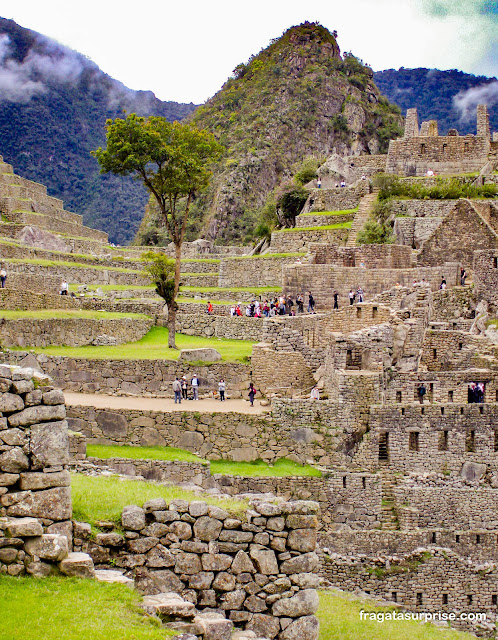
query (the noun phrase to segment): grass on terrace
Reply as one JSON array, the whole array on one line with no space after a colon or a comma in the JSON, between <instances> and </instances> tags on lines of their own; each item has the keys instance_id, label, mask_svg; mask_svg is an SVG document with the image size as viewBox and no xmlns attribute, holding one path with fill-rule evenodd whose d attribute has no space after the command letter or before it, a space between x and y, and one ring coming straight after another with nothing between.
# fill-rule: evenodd
<instances>
[{"instance_id":1,"label":"grass on terrace","mask_svg":"<svg viewBox=\"0 0 498 640\"><path fill-rule=\"evenodd\" d=\"M324 231L329 230L346 229L350 229L352 222L346 222L327 225L319 226L298 227L290 228L285 228L280 230L274 233L290 233L306 231L312 231L317 230Z\"/></svg>"},{"instance_id":2,"label":"grass on terrace","mask_svg":"<svg viewBox=\"0 0 498 640\"><path fill-rule=\"evenodd\" d=\"M431 624L422 624L417 621L390 621L378 622L374 620L360 620L360 611L375 612L392 612L393 608L378 605L373 601L367 601L358 599L352 595L337 591L320 592L320 607L317 614L320 621L320 640L470 640L475 639L474 635L436 626Z\"/></svg>"},{"instance_id":3,"label":"grass on terrace","mask_svg":"<svg viewBox=\"0 0 498 640\"><path fill-rule=\"evenodd\" d=\"M313 211L302 214L299 215L303 216L333 216L350 215L354 214L358 211L358 207L352 209L343 210L327 211Z\"/></svg>"},{"instance_id":4,"label":"grass on terrace","mask_svg":"<svg viewBox=\"0 0 498 640\"><path fill-rule=\"evenodd\" d=\"M278 293L282 291L281 286L249 287L230 287L226 288L218 287L204 287L184 286L180 286L180 293L183 291L206 293L237 292L247 292L256 295L271 293Z\"/></svg>"},{"instance_id":5,"label":"grass on terrace","mask_svg":"<svg viewBox=\"0 0 498 640\"><path fill-rule=\"evenodd\" d=\"M247 362L252 352L252 341L230 339L206 338L176 334L177 350L168 348L168 329L164 327L153 327L140 341L111 346L93 346L89 345L80 347L57 346L39 347L32 349L37 353L43 353L54 356L62 356L93 359L154 359L177 360L181 349L188 348L203 348L207 347L214 348L219 351L224 361L239 362ZM113 314L122 318L122 314Z\"/></svg>"},{"instance_id":6,"label":"grass on terrace","mask_svg":"<svg viewBox=\"0 0 498 640\"><path fill-rule=\"evenodd\" d=\"M0 597L2 604L2 623L1 638L7 640L108 640L113 637L122 640L158 640L171 637L173 633L161 626L158 621L145 615L138 606L141 599L136 591L123 585L100 583L96 581L54 576L43 579L24 577L17 578L0 575ZM360 610L371 612L387 612L393 610L386 607L380 607L372 601L361 601L350 595L339 592L320 592L320 608L318 612L320 623L320 640L471 640L474 635L411 621L388 621L382 622L360 620Z\"/></svg>"},{"instance_id":7,"label":"grass on terrace","mask_svg":"<svg viewBox=\"0 0 498 640\"><path fill-rule=\"evenodd\" d=\"M235 513L244 513L247 508L247 502L233 499L220 499L204 494L199 496L192 492L170 485L163 485L150 482L124 479L117 476L103 477L93 477L80 474L72 474L71 483L73 507L73 519L90 523L93 527L98 520L105 520L120 523L121 514L124 507L132 504L141 506L147 501L154 498L164 498L168 504L175 499L181 499L189 501L202 500L209 504L216 505Z\"/></svg>"},{"instance_id":8,"label":"grass on terrace","mask_svg":"<svg viewBox=\"0 0 498 640\"><path fill-rule=\"evenodd\" d=\"M0 575L0 599L2 603L2 618L0 636L3 640L106 640L113 638L121 640L160 640L175 636L173 632L162 627L158 621L146 615L138 606L141 598L137 592L124 585L100 583L94 580L88 580L55 576L42 579L27 577L14 578Z\"/></svg>"},{"instance_id":9,"label":"grass on terrace","mask_svg":"<svg viewBox=\"0 0 498 640\"><path fill-rule=\"evenodd\" d=\"M302 465L291 460L282 458L272 466L261 460L250 462L234 462L227 460L214 460L210 462L211 474L234 475L248 477L271 477L306 476L321 477L321 472L310 465ZM186 450L169 447L138 447L126 445L107 445L87 444L87 456L105 459L114 458L143 459L207 463L207 461Z\"/></svg>"},{"instance_id":10,"label":"grass on terrace","mask_svg":"<svg viewBox=\"0 0 498 640\"><path fill-rule=\"evenodd\" d=\"M73 310L48 309L32 310L34 311L24 310L2 310L0 312L0 317L7 319L21 319L25 318L34 319L85 319L108 320L129 318L136 319L148 318L146 315L135 313L128 313L110 312L94 310L81 310L77 309Z\"/></svg>"},{"instance_id":11,"label":"grass on terrace","mask_svg":"<svg viewBox=\"0 0 498 640\"><path fill-rule=\"evenodd\" d=\"M67 261L59 260L37 259L23 259L17 258L13 259L9 258L4 261L8 264L30 264L42 267L54 267L58 268L63 267L68 267L82 269L109 270L109 271L126 273L143 275L145 276L144 272L140 270L128 269L116 266L111 266L96 264L90 264Z\"/></svg>"}]
</instances>

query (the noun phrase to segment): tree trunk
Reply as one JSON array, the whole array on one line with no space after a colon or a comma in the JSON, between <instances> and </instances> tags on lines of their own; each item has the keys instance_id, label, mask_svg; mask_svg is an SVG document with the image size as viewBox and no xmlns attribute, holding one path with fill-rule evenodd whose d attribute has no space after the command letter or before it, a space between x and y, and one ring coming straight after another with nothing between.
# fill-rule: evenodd
<instances>
[{"instance_id":1,"label":"tree trunk","mask_svg":"<svg viewBox=\"0 0 498 640\"><path fill-rule=\"evenodd\" d=\"M174 291L174 298L168 309L168 327L169 331L168 342L168 347L176 349L175 332L176 334L176 314L177 308L176 298L178 294L180 281L181 261L181 244L175 244L175 268Z\"/></svg>"},{"instance_id":2,"label":"tree trunk","mask_svg":"<svg viewBox=\"0 0 498 640\"><path fill-rule=\"evenodd\" d=\"M167 324L169 332L168 337L168 347L170 348L177 349L175 337L176 337L176 308L177 306L174 300L168 307L168 319Z\"/></svg>"}]
</instances>

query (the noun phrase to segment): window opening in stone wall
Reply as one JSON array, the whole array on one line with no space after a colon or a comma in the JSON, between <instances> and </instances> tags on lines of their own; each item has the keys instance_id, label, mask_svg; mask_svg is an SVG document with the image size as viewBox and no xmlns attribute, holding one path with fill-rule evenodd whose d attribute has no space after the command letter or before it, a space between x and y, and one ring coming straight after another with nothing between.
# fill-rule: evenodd
<instances>
[{"instance_id":1,"label":"window opening in stone wall","mask_svg":"<svg viewBox=\"0 0 498 640\"><path fill-rule=\"evenodd\" d=\"M402 392L400 391L396 391L396 401L397 403L401 403L402 399Z\"/></svg>"},{"instance_id":2,"label":"window opening in stone wall","mask_svg":"<svg viewBox=\"0 0 498 640\"><path fill-rule=\"evenodd\" d=\"M447 144L443 144L442 151L443 155L446 155L447 151L447 146L448 146Z\"/></svg>"},{"instance_id":3,"label":"window opening in stone wall","mask_svg":"<svg viewBox=\"0 0 498 640\"><path fill-rule=\"evenodd\" d=\"M476 534L476 544L480 544L481 542L481 538L480 534Z\"/></svg>"},{"instance_id":4,"label":"window opening in stone wall","mask_svg":"<svg viewBox=\"0 0 498 640\"><path fill-rule=\"evenodd\" d=\"M492 594L492 605L497 605L498 603L498 594Z\"/></svg>"},{"instance_id":5,"label":"window opening in stone wall","mask_svg":"<svg viewBox=\"0 0 498 640\"><path fill-rule=\"evenodd\" d=\"M448 603L448 594L442 594L442 603L443 605L447 605Z\"/></svg>"},{"instance_id":6,"label":"window opening in stone wall","mask_svg":"<svg viewBox=\"0 0 498 640\"><path fill-rule=\"evenodd\" d=\"M468 142L464 142L464 152L468 152L470 148Z\"/></svg>"},{"instance_id":7,"label":"window opening in stone wall","mask_svg":"<svg viewBox=\"0 0 498 640\"><path fill-rule=\"evenodd\" d=\"M448 402L453 402L454 400L454 394L453 390L449 390L448 393Z\"/></svg>"},{"instance_id":8,"label":"window opening in stone wall","mask_svg":"<svg viewBox=\"0 0 498 640\"><path fill-rule=\"evenodd\" d=\"M397 592L393 591L395 592L392 592L392 596L391 597L392 601L397 602Z\"/></svg>"},{"instance_id":9,"label":"window opening in stone wall","mask_svg":"<svg viewBox=\"0 0 498 640\"><path fill-rule=\"evenodd\" d=\"M389 461L389 436L388 432L381 432L379 435L379 461Z\"/></svg>"},{"instance_id":10,"label":"window opening in stone wall","mask_svg":"<svg viewBox=\"0 0 498 640\"><path fill-rule=\"evenodd\" d=\"M495 392L495 401L498 402L498 388Z\"/></svg>"},{"instance_id":11,"label":"window opening in stone wall","mask_svg":"<svg viewBox=\"0 0 498 640\"><path fill-rule=\"evenodd\" d=\"M440 412L441 410L441 415L444 415L445 411L445 408L443 407L441 407Z\"/></svg>"},{"instance_id":12,"label":"window opening in stone wall","mask_svg":"<svg viewBox=\"0 0 498 640\"><path fill-rule=\"evenodd\" d=\"M433 348L432 352L434 360L435 359L437 358L437 349L435 348Z\"/></svg>"},{"instance_id":13,"label":"window opening in stone wall","mask_svg":"<svg viewBox=\"0 0 498 640\"><path fill-rule=\"evenodd\" d=\"M342 478L342 482L343 488L346 488L347 484L346 476L343 476Z\"/></svg>"},{"instance_id":14,"label":"window opening in stone wall","mask_svg":"<svg viewBox=\"0 0 498 640\"><path fill-rule=\"evenodd\" d=\"M485 396L485 382L471 382L468 386L468 403L483 403Z\"/></svg>"},{"instance_id":15,"label":"window opening in stone wall","mask_svg":"<svg viewBox=\"0 0 498 640\"><path fill-rule=\"evenodd\" d=\"M426 150L426 146L425 144L421 144L420 151L420 152L422 155L425 154Z\"/></svg>"},{"instance_id":16,"label":"window opening in stone wall","mask_svg":"<svg viewBox=\"0 0 498 640\"><path fill-rule=\"evenodd\" d=\"M448 430L444 430L440 432L439 437L438 449L441 451L447 451L448 449L449 435L449 431Z\"/></svg>"},{"instance_id":17,"label":"window opening in stone wall","mask_svg":"<svg viewBox=\"0 0 498 640\"><path fill-rule=\"evenodd\" d=\"M457 534L455 536L455 541L456 543L460 543L460 536L461 535Z\"/></svg>"},{"instance_id":18,"label":"window opening in stone wall","mask_svg":"<svg viewBox=\"0 0 498 640\"><path fill-rule=\"evenodd\" d=\"M481 407L479 407L479 411L482 416L484 409L481 405Z\"/></svg>"},{"instance_id":19,"label":"window opening in stone wall","mask_svg":"<svg viewBox=\"0 0 498 640\"><path fill-rule=\"evenodd\" d=\"M463 343L460 342L458 346L459 346L459 350L462 350L463 348Z\"/></svg>"},{"instance_id":20,"label":"window opening in stone wall","mask_svg":"<svg viewBox=\"0 0 498 640\"><path fill-rule=\"evenodd\" d=\"M366 489L366 478L364 477L362 477L362 488L365 489Z\"/></svg>"},{"instance_id":21,"label":"window opening in stone wall","mask_svg":"<svg viewBox=\"0 0 498 640\"><path fill-rule=\"evenodd\" d=\"M498 257L494 257L493 260L493 266L494 268L498 268Z\"/></svg>"},{"instance_id":22,"label":"window opening in stone wall","mask_svg":"<svg viewBox=\"0 0 498 640\"><path fill-rule=\"evenodd\" d=\"M416 601L417 605L422 605L423 603L423 593L416 593Z\"/></svg>"},{"instance_id":23,"label":"window opening in stone wall","mask_svg":"<svg viewBox=\"0 0 498 640\"><path fill-rule=\"evenodd\" d=\"M429 403L432 403L434 398L434 383L430 383L429 385L428 394L428 399Z\"/></svg>"},{"instance_id":24,"label":"window opening in stone wall","mask_svg":"<svg viewBox=\"0 0 498 640\"><path fill-rule=\"evenodd\" d=\"M470 453L471 452L475 452L475 430L469 430L466 435L466 452Z\"/></svg>"},{"instance_id":25,"label":"window opening in stone wall","mask_svg":"<svg viewBox=\"0 0 498 640\"><path fill-rule=\"evenodd\" d=\"M356 310L356 316L357 318L361 318L362 307L361 309L361 307L357 307Z\"/></svg>"},{"instance_id":26,"label":"window opening in stone wall","mask_svg":"<svg viewBox=\"0 0 498 640\"><path fill-rule=\"evenodd\" d=\"M462 406L460 409L460 414L463 415L464 413L464 409Z\"/></svg>"},{"instance_id":27,"label":"window opening in stone wall","mask_svg":"<svg viewBox=\"0 0 498 640\"><path fill-rule=\"evenodd\" d=\"M419 432L417 431L413 431L409 433L409 450L412 451L419 451Z\"/></svg>"},{"instance_id":28,"label":"window opening in stone wall","mask_svg":"<svg viewBox=\"0 0 498 640\"><path fill-rule=\"evenodd\" d=\"M498 452L498 430L495 430L494 433L494 451L497 452Z\"/></svg>"},{"instance_id":29,"label":"window opening in stone wall","mask_svg":"<svg viewBox=\"0 0 498 640\"><path fill-rule=\"evenodd\" d=\"M346 368L351 367L353 364L353 357L352 350L348 349L346 353Z\"/></svg>"},{"instance_id":30,"label":"window opening in stone wall","mask_svg":"<svg viewBox=\"0 0 498 640\"><path fill-rule=\"evenodd\" d=\"M432 535L431 541L432 543L436 543L437 539L436 538L436 532L433 532Z\"/></svg>"},{"instance_id":31,"label":"window opening in stone wall","mask_svg":"<svg viewBox=\"0 0 498 640\"><path fill-rule=\"evenodd\" d=\"M403 415L404 417L405 413L405 408L401 408L401 415Z\"/></svg>"},{"instance_id":32,"label":"window opening in stone wall","mask_svg":"<svg viewBox=\"0 0 498 640\"><path fill-rule=\"evenodd\" d=\"M472 594L468 594L467 597L467 603L468 605L472 605L473 601L473 596Z\"/></svg>"},{"instance_id":33,"label":"window opening in stone wall","mask_svg":"<svg viewBox=\"0 0 498 640\"><path fill-rule=\"evenodd\" d=\"M421 415L424 415L425 413L425 408L422 407L421 410Z\"/></svg>"},{"instance_id":34,"label":"window opening in stone wall","mask_svg":"<svg viewBox=\"0 0 498 640\"><path fill-rule=\"evenodd\" d=\"M372 318L376 318L378 314L378 309L377 307L373 307L372 310Z\"/></svg>"}]
</instances>

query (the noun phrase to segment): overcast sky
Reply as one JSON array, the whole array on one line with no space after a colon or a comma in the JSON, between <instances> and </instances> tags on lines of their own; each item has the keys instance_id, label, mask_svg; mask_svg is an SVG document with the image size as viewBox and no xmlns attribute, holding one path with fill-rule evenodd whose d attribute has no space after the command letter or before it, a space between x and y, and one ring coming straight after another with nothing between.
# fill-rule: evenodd
<instances>
[{"instance_id":1,"label":"overcast sky","mask_svg":"<svg viewBox=\"0 0 498 640\"><path fill-rule=\"evenodd\" d=\"M251 0L242 3L225 0L159 0L110 2L106 0L86 0L82 3L63 0L18 0L3 9L2 17L12 19L22 26L49 36L89 57L105 72L133 89L151 90L162 100L201 103L216 92L238 64L268 45L271 39L279 36L289 27L305 21L317 21L332 31L337 30L341 51L351 51L377 70L402 67L454 68L479 75L496 76L498 71L497 18L497 0L357 0L316 2L305 10L303 0Z\"/></svg>"}]
</instances>

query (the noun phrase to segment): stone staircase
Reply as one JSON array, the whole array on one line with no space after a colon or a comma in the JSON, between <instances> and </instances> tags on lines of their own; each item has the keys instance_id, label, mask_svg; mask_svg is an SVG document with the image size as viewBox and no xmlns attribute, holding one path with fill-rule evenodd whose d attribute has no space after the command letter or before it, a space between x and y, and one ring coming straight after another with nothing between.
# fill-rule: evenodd
<instances>
[{"instance_id":1,"label":"stone staircase","mask_svg":"<svg viewBox=\"0 0 498 640\"><path fill-rule=\"evenodd\" d=\"M400 528L396 510L396 506L394 490L395 481L387 468L381 468L382 488L381 526L381 530L397 530Z\"/></svg>"},{"instance_id":2,"label":"stone staircase","mask_svg":"<svg viewBox=\"0 0 498 640\"><path fill-rule=\"evenodd\" d=\"M346 243L346 247L355 247L357 243L357 237L369 217L372 206L377 198L377 192L375 189L373 192L362 197L359 204L358 210L354 218L349 234L348 239Z\"/></svg>"}]
</instances>

